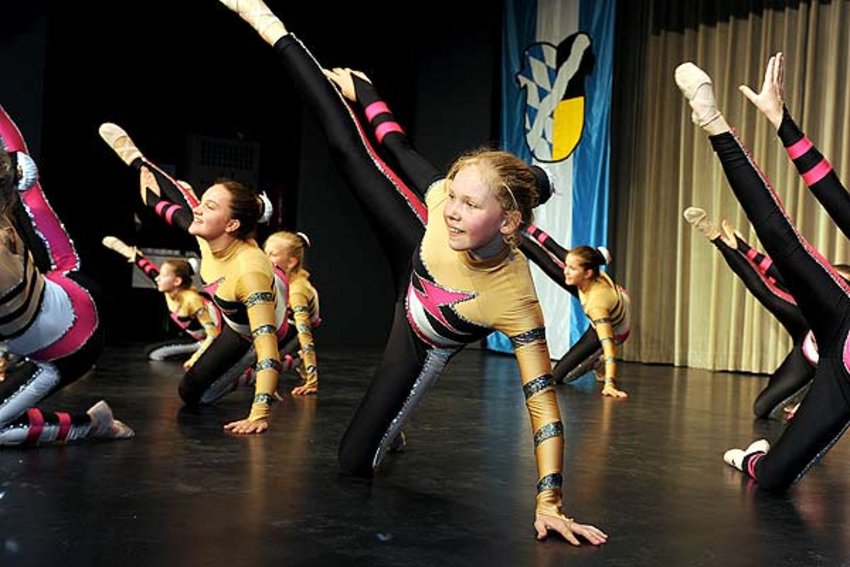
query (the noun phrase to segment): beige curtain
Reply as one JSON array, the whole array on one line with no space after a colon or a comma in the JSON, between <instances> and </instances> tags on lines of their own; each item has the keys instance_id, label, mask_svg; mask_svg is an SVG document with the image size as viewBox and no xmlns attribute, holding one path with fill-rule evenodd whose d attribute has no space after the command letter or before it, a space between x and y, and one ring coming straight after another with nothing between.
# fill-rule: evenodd
<instances>
[{"instance_id":1,"label":"beige curtain","mask_svg":"<svg viewBox=\"0 0 850 567\"><path fill-rule=\"evenodd\" d=\"M850 246L802 182L771 127L738 90L740 83L759 89L768 57L777 50L786 52L786 104L803 130L833 165L841 180L850 181L850 2L800 3L795 7L750 14L720 16L715 22L676 29L658 29L644 33L643 42L619 74L620 82L614 103L622 105L612 124L613 153L618 163L613 173L617 209L615 221L615 270L618 280L630 290L633 300L633 334L621 353L625 360L759 372L773 372L792 346L783 328L746 290L711 243L682 219L682 210L691 205L703 207L713 219L727 218L752 245L761 246L729 187L704 133L690 122L690 110L675 85L672 72L681 61L694 61L713 77L720 108L772 182L801 233L832 262L850 264ZM652 22L653 4L644 4L644 22Z\"/></svg>"}]
</instances>

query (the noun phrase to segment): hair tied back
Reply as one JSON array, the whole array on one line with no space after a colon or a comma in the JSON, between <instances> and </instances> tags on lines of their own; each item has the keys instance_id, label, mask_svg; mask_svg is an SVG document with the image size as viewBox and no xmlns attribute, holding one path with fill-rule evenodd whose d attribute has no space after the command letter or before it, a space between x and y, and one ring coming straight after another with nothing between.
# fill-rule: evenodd
<instances>
[{"instance_id":1,"label":"hair tied back","mask_svg":"<svg viewBox=\"0 0 850 567\"><path fill-rule=\"evenodd\" d=\"M268 223L272 217L273 211L273 207L272 203L264 191L257 196L262 205L262 211L260 216L257 222L263 224Z\"/></svg>"}]
</instances>

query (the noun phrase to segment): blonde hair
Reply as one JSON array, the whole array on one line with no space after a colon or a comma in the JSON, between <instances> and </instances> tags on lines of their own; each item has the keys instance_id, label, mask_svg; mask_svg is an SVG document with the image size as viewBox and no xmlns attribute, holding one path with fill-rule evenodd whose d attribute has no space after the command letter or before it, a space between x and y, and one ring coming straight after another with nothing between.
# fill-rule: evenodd
<instances>
[{"instance_id":1,"label":"blonde hair","mask_svg":"<svg viewBox=\"0 0 850 567\"><path fill-rule=\"evenodd\" d=\"M309 239L302 233L295 233L288 231L279 231L271 234L266 238L266 244L273 238L281 239L292 257L293 255L298 261L298 268L302 267L304 262L305 249L310 246Z\"/></svg>"},{"instance_id":2,"label":"blonde hair","mask_svg":"<svg viewBox=\"0 0 850 567\"><path fill-rule=\"evenodd\" d=\"M520 226L533 221L533 209L539 202L540 196L537 177L531 167L518 157L506 151L483 148L464 154L453 163L447 175L447 180L453 180L462 168L472 165L478 165L485 181L496 197L505 213L517 212L520 216ZM506 242L514 248L519 241L516 232L504 236Z\"/></svg>"}]
</instances>

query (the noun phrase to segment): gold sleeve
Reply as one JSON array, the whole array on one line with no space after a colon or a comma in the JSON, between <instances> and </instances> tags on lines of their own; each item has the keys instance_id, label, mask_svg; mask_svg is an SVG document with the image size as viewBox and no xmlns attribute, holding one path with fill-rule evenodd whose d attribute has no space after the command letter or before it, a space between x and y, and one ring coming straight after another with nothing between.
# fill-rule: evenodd
<instances>
[{"instance_id":1,"label":"gold sleeve","mask_svg":"<svg viewBox=\"0 0 850 567\"><path fill-rule=\"evenodd\" d=\"M275 304L276 298L271 274L255 271L242 274L236 284L236 298L246 306L254 346L257 354L255 395L248 420L253 421L267 418L276 392L281 365L277 339L277 328L275 314Z\"/></svg>"},{"instance_id":2,"label":"gold sleeve","mask_svg":"<svg viewBox=\"0 0 850 567\"><path fill-rule=\"evenodd\" d=\"M586 314L590 319L601 345L603 352L605 372L605 383L613 383L616 378L616 357L617 351L611 319L609 310L602 307L595 307L587 310Z\"/></svg>"},{"instance_id":3,"label":"gold sleeve","mask_svg":"<svg viewBox=\"0 0 850 567\"><path fill-rule=\"evenodd\" d=\"M511 337L519 366L523 391L532 426L538 475L536 506L536 513L554 516L562 516L562 469L564 445L563 434L563 425L553 384L551 363L545 336L545 329L541 327Z\"/></svg>"},{"instance_id":4,"label":"gold sleeve","mask_svg":"<svg viewBox=\"0 0 850 567\"><path fill-rule=\"evenodd\" d=\"M206 333L205 338L200 347L190 358L188 362L192 364L201 356L218 335L219 331L210 314L208 305L203 300L199 294L194 293L190 301L189 311L198 321L203 327Z\"/></svg>"},{"instance_id":5,"label":"gold sleeve","mask_svg":"<svg viewBox=\"0 0 850 567\"><path fill-rule=\"evenodd\" d=\"M304 370L305 386L317 386L318 380L317 358L310 319L309 299L301 285L290 289L289 301L296 327Z\"/></svg>"}]
</instances>

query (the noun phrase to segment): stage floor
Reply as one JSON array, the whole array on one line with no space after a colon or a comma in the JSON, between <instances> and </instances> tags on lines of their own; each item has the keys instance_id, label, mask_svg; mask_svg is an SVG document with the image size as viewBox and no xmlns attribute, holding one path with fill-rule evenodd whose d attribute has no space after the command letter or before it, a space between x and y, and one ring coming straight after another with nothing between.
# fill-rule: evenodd
<instances>
[{"instance_id":1,"label":"stage floor","mask_svg":"<svg viewBox=\"0 0 850 567\"><path fill-rule=\"evenodd\" d=\"M142 358L142 345L107 348L93 374L51 397L42 408L80 412L99 399L108 399L117 417L134 427L138 436L132 440L0 452L0 565L225 565L229 567L264 565L514 565L833 566L850 564L850 448L842 441L786 495L763 494L720 459L725 449L778 433L780 422L752 420L751 405L766 377L624 363L619 367L629 400L603 399L592 377L557 389L565 424L565 512L581 521L595 524L610 534L607 546L574 548L560 540L535 541L532 526L536 476L530 427L514 358L471 349L456 356L408 425L406 453L389 455L374 481L360 481L337 475L336 447L369 380L378 352L323 349L320 353L321 390L318 396L296 399L288 395L274 408L270 431L261 436L241 438L223 434L222 423L246 416L252 392L236 392L218 405L195 412L183 411L175 389L181 374L179 363L150 363ZM297 381L287 376L280 390L287 392Z\"/></svg>"}]
</instances>

